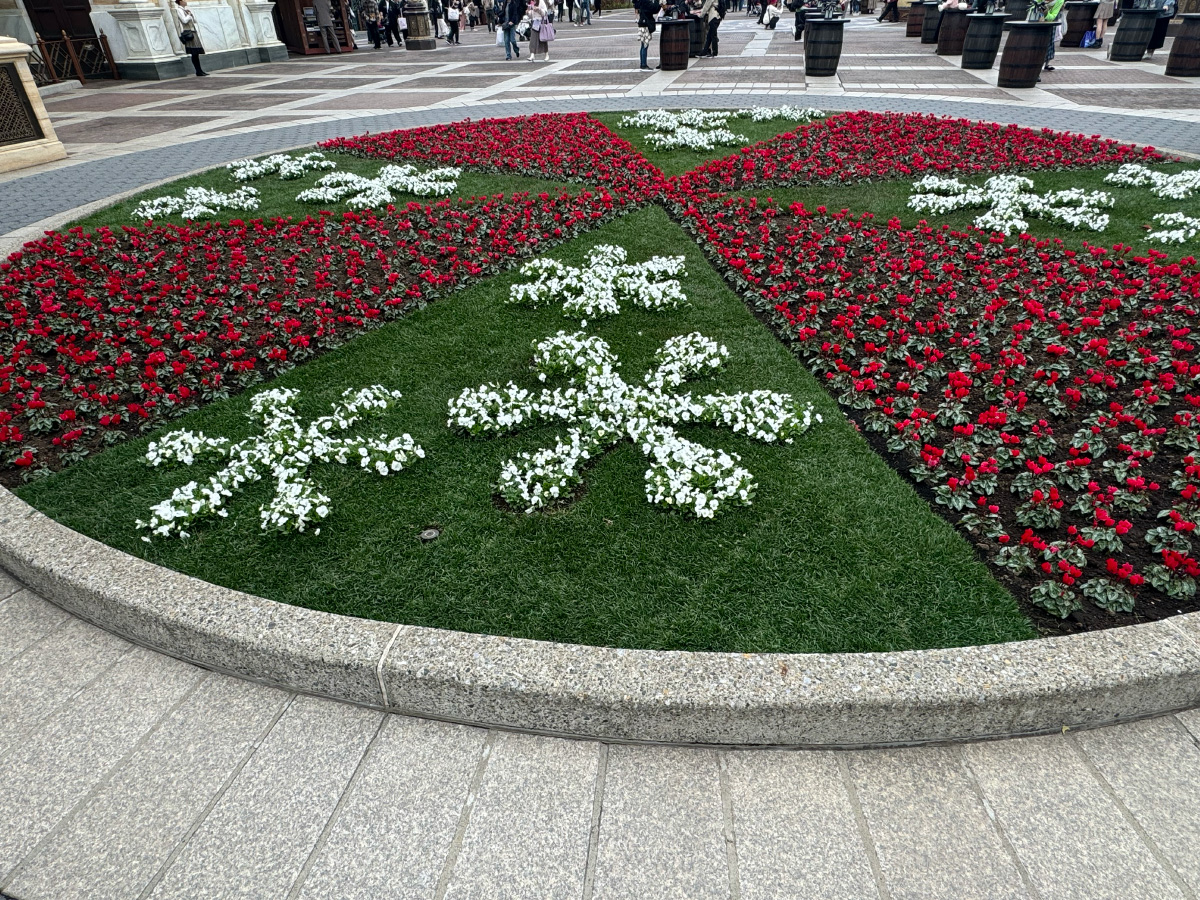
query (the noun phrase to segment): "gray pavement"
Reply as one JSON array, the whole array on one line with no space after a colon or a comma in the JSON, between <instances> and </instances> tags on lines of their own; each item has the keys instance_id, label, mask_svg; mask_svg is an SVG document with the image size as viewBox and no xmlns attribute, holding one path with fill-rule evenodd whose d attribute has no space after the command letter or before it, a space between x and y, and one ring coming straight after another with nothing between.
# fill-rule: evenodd
<instances>
[{"instance_id":1,"label":"gray pavement","mask_svg":"<svg viewBox=\"0 0 1200 900\"><path fill-rule=\"evenodd\" d=\"M0 666L0 720L0 900L135 900L398 898L409 900L705 900L876 900L1180 900L1200 896L1200 710L1075 734L964 745L865 751L712 750L564 740L413 719L285 692L209 672L126 643L65 614L0 573L0 613L8 656ZM45 688L53 672L69 672L67 683Z\"/></svg>"}]
</instances>

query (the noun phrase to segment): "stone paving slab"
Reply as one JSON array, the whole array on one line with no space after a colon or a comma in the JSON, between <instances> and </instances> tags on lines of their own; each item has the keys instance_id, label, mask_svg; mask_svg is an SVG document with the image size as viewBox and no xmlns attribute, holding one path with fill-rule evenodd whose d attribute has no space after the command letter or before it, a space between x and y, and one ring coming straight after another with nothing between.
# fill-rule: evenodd
<instances>
[{"instance_id":1,"label":"stone paving slab","mask_svg":"<svg viewBox=\"0 0 1200 900\"><path fill-rule=\"evenodd\" d=\"M70 618L64 611L26 590L18 590L12 596L0 601L0 666L17 656L30 646L64 624Z\"/></svg>"},{"instance_id":2,"label":"stone paving slab","mask_svg":"<svg viewBox=\"0 0 1200 900\"><path fill-rule=\"evenodd\" d=\"M60 900L136 900L216 798L225 780L243 762L283 708L288 696L278 690L214 674L177 708L113 779L27 861L6 888L19 896L53 896Z\"/></svg>"}]
</instances>

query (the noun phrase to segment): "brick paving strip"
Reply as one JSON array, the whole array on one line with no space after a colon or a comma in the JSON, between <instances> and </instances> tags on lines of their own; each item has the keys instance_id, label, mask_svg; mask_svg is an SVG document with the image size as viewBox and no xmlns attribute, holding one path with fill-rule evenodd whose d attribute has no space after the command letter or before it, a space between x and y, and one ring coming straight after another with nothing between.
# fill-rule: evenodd
<instances>
[{"instance_id":1,"label":"brick paving strip","mask_svg":"<svg viewBox=\"0 0 1200 900\"><path fill-rule=\"evenodd\" d=\"M960 745L857 751L687 748L570 740L411 718L296 693L211 672L133 644L70 615L0 570L0 900L131 898L581 898L828 898L898 900L1200 898L1200 710L1089 731ZM1151 65L1114 67L1090 53L1060 53L1061 84L1015 97L900 38L894 28L855 21L839 78L808 85L799 76L790 34L765 34L732 12L723 29L722 56L680 73L632 73L634 42L629 15L606 15L587 37L563 25L549 66L502 62L486 30L465 33L463 47L427 55L366 51L350 62L292 62L152 85L117 85L63 94L48 104L75 157L65 165L0 180L0 235L195 169L338 135L448 121L467 115L790 102L827 107L928 111L1094 133L1200 154L1200 121L1186 84ZM1164 117L1154 105L1170 102L1184 110Z\"/></svg>"}]
</instances>

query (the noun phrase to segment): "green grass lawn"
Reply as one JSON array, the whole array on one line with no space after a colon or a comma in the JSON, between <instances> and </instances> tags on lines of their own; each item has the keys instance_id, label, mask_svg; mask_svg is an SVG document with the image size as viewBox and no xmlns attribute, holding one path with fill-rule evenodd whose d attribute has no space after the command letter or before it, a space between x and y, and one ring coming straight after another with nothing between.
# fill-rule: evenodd
<instances>
[{"instance_id":1,"label":"green grass lawn","mask_svg":"<svg viewBox=\"0 0 1200 900\"><path fill-rule=\"evenodd\" d=\"M715 428L690 426L681 433L707 446L739 453L760 484L754 503L703 522L647 503L644 493L645 458L628 442L601 458L586 473L586 489L572 505L534 516L507 511L495 503L492 490L504 459L551 444L560 428L542 427L504 438L468 438L447 429L447 399L490 380L536 386L529 369L532 342L578 324L553 307L535 310L503 304L515 270L464 290L282 376L274 384L302 391L299 412L306 418L323 414L344 389L380 383L405 395L383 419L364 425L363 434L409 432L425 447L428 457L391 479L335 465L314 467L313 475L334 506L319 535L262 535L256 509L269 497L267 484L254 485L230 504L231 516L198 526L190 540L141 541L133 523L181 483L213 473L213 464L163 471L143 464L147 438L131 441L18 491L24 499L70 527L131 553L215 583L302 606L390 621L541 639L641 648L738 651L868 651L955 646L1031 638L1035 631L963 539L870 449L818 383L725 285L692 240L656 206L629 215L553 251L555 257L578 265L595 243L619 243L635 262L657 254L686 254L690 308L660 313L629 309L614 319L590 322L588 330L610 342L627 379L640 378L665 338L697 330L728 346L732 356L726 372L693 385L698 390L776 389L813 402L826 419L790 446L760 444ZM250 392L195 412L171 425L239 439L249 433ZM443 529L440 539L422 545L417 534L429 525Z\"/></svg>"},{"instance_id":2,"label":"green grass lawn","mask_svg":"<svg viewBox=\"0 0 1200 900\"><path fill-rule=\"evenodd\" d=\"M324 209L337 210L350 208L344 203L332 204L302 203L295 199L300 192L313 186L327 171L309 172L299 179L283 180L273 173L245 183L237 181L222 167L147 190L71 223L70 227L78 226L88 230L102 226L141 225L142 221L131 215L142 200L168 195L182 195L188 187L201 187L228 193L248 184L260 192L260 208L252 211L222 210L217 218L222 220L285 217L301 218ZM573 193L580 191L579 185L562 180L550 180L464 171L450 197L492 196L499 193L557 191L565 188ZM340 153L325 153L326 157L336 162L338 170L373 178L382 166L394 163L388 160L370 160ZM443 198L393 194L397 206L412 201L431 203ZM177 214L155 220L159 224L183 222ZM310 151L304 150L291 153L296 157Z\"/></svg>"},{"instance_id":3,"label":"green grass lawn","mask_svg":"<svg viewBox=\"0 0 1200 900\"><path fill-rule=\"evenodd\" d=\"M591 117L604 123L612 131L635 146L646 158L668 176L682 174L710 160L719 159L732 154L742 147L751 145L797 129L805 123L782 119L754 122L747 118L730 118L727 128L735 134L743 135L748 139L731 146L702 151L683 149L657 150L644 139L654 129L644 128L622 127L619 123L632 113L626 112L592 113Z\"/></svg>"},{"instance_id":4,"label":"green grass lawn","mask_svg":"<svg viewBox=\"0 0 1200 900\"><path fill-rule=\"evenodd\" d=\"M1155 197L1147 187L1132 188L1106 184L1103 179L1115 167L1103 170L1044 171L1021 173L1033 180L1037 193L1075 188L1106 191L1114 197L1115 205L1109 212L1110 222L1106 231L1074 230L1062 224L1029 217L1029 233L1046 238L1060 237L1069 247L1085 243L1109 247L1117 243L1128 244L1141 253L1151 246L1178 257L1196 254L1200 249L1200 242L1185 244L1164 244L1145 240L1149 231L1163 228L1151 219L1155 213L1176 211L1200 218L1200 195L1179 201ZM785 205L798 201L811 211L822 205L833 211L846 209L854 213L870 212L882 223L895 216L907 227L914 226L923 219L935 225L945 224L959 230L969 228L984 209L960 210L944 215L918 213L907 207L914 179L860 183L851 186L808 185L788 187L765 187L742 191L742 195L773 199ZM1192 163L1152 166L1162 171L1175 172L1196 166ZM965 183L982 184L987 176L961 177Z\"/></svg>"}]
</instances>

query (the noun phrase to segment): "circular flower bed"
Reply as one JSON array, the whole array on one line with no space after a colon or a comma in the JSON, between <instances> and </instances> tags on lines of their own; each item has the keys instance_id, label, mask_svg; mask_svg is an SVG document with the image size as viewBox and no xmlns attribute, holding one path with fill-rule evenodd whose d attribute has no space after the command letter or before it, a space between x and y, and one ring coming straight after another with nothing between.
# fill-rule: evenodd
<instances>
[{"instance_id":1,"label":"circular flower bed","mask_svg":"<svg viewBox=\"0 0 1200 900\"><path fill-rule=\"evenodd\" d=\"M690 232L755 312L791 346L878 450L975 544L1003 583L1047 616L1082 629L1195 610L1199 562L1190 538L1200 517L1200 365L1194 340L1200 283L1194 259L983 232L916 226L727 194L783 184L837 184L897 177L995 175L1163 162L1156 151L1091 137L924 116L859 112L830 116L670 179L597 120L581 114L478 121L330 141L320 149L488 172L578 174L587 184L577 192L454 199L306 218L52 233L0 266L0 479L12 486L33 471L58 468L209 401L221 399L399 316L466 282L487 276L641 205L659 203ZM715 475L721 496L746 498L744 473L730 462ZM511 500L535 508L545 505L522 471L510 471ZM673 464L666 439L646 450L660 461L662 490L670 494ZM607 444L582 437L559 491L571 491L577 457ZM643 422L628 432L637 440L654 430ZM539 262L538 277L566 277ZM571 337L582 347L596 340L582 333ZM586 315L608 307L579 305Z\"/></svg>"}]
</instances>

